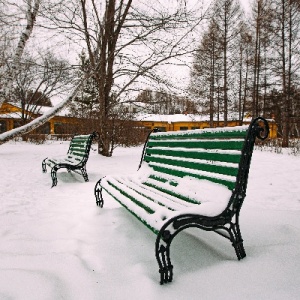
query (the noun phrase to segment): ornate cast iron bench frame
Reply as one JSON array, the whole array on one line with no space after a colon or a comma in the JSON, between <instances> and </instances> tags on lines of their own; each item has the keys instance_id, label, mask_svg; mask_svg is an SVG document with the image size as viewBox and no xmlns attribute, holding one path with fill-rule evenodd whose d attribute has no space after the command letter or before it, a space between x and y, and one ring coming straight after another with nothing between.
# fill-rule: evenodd
<instances>
[{"instance_id":1,"label":"ornate cast iron bench frame","mask_svg":"<svg viewBox=\"0 0 300 300\"><path fill-rule=\"evenodd\" d=\"M45 174L47 171L47 164L51 169L52 187L57 186L57 171L62 168L66 168L68 172L72 171L79 174L83 176L84 180L87 182L89 179L86 170L86 164L88 160L91 146L93 140L97 135L94 131L94 133L87 135L77 135L73 137L70 143L68 151L65 156L59 156L51 158L45 158L42 162L42 170Z\"/></svg>"},{"instance_id":2,"label":"ornate cast iron bench frame","mask_svg":"<svg viewBox=\"0 0 300 300\"><path fill-rule=\"evenodd\" d=\"M234 248L239 261L246 256L239 224L239 216L241 207L245 198L249 171L252 154L256 138L263 140L267 138L270 129L265 119L259 117L252 121L249 127L242 126L223 129L221 128L169 133L150 133L144 147L140 167L146 164L151 171L147 178L138 183L129 178L108 176L102 178L96 183L94 191L97 205L103 207L102 189L103 189L128 210L157 235L155 246L155 253L159 268L161 284L171 282L173 278L173 267L170 257L170 246L172 241L177 234L188 227L196 227L208 231L213 231L229 240ZM170 180L168 189L163 187L170 178L181 178L187 176L196 177L200 185L202 179L221 184L223 188L229 189L229 196L220 212L213 215L201 214L196 210L205 204L197 204L190 209L176 209L174 216L168 217L167 198L171 197L175 201L190 201L183 195L176 194L171 186L176 184ZM155 214L159 215L159 220L157 224L152 220ZM158 180L158 184L153 184L153 180ZM195 191L199 192L200 186Z\"/></svg>"}]
</instances>

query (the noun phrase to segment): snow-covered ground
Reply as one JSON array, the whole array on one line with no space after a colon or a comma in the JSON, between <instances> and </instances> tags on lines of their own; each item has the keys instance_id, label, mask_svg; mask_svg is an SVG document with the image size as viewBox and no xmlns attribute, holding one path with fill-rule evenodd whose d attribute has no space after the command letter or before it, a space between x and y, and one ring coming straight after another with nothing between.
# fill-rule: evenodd
<instances>
[{"instance_id":1,"label":"snow-covered ground","mask_svg":"<svg viewBox=\"0 0 300 300\"><path fill-rule=\"evenodd\" d=\"M0 179L0 299L27 299L31 300L58 299L150 299L190 299L281 299L300 299L300 157L254 150L246 200L242 209L240 221L247 257L241 261L237 260L233 248L227 240L215 234L195 229L188 229L177 236L171 245L171 256L174 267L174 282L160 286L158 268L154 252L155 235L112 199L107 198L103 209L96 206L93 192L96 181L105 174L126 174L136 172L139 163L142 147L116 149L113 158L105 158L92 151L87 167L90 181L85 183L80 175L59 171L57 187L51 189L50 173L42 174L41 162L44 158L67 153L68 142L48 142L42 145L36 145L19 142L10 142L0 146L1 175Z\"/></svg>"}]
</instances>

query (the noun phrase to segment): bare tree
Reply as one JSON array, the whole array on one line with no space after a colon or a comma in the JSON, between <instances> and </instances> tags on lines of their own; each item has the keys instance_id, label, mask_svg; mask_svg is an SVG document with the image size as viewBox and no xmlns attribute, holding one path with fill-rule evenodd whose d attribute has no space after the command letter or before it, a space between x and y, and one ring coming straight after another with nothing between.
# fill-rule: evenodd
<instances>
[{"instance_id":1,"label":"bare tree","mask_svg":"<svg viewBox=\"0 0 300 300\"><path fill-rule=\"evenodd\" d=\"M200 91L200 95L209 101L206 107L209 107L210 119L211 127L213 124L213 119L215 111L219 122L221 112L224 119L224 125L227 126L228 113L232 106L233 99L229 99L229 95L233 95L234 91L234 80L235 76L234 67L238 58L237 46L241 19L241 11L238 2L234 0L226 0L218 1L214 1L210 11L211 21L208 26L208 30L202 37L201 43L195 58L194 68L191 73L193 80L199 76L201 82L199 86L195 86L195 82L191 82L194 87L192 90Z\"/></svg>"},{"instance_id":2,"label":"bare tree","mask_svg":"<svg viewBox=\"0 0 300 300\"><path fill-rule=\"evenodd\" d=\"M264 113L265 108L263 104L264 103L260 103L260 99L264 94L263 98L265 98L267 91L267 73L271 71L270 58L271 53L270 50L270 42L272 38L272 34L273 30L272 26L273 12L271 6L271 1L267 0L256 0L253 4L252 10L252 14L253 18L252 22L254 30L253 37L254 44L253 59L253 75L252 98L252 115L255 116Z\"/></svg>"},{"instance_id":3,"label":"bare tree","mask_svg":"<svg viewBox=\"0 0 300 300\"><path fill-rule=\"evenodd\" d=\"M12 101L21 104L21 118L24 124L31 120L33 114L40 114L41 106L45 105L48 98L52 107L50 98L66 92L73 80L72 73L69 65L66 60L58 59L50 52L47 53L43 53L39 58L33 57L29 54L26 54L26 58L22 61L15 80L15 88L11 93L10 101Z\"/></svg>"},{"instance_id":4,"label":"bare tree","mask_svg":"<svg viewBox=\"0 0 300 300\"><path fill-rule=\"evenodd\" d=\"M223 53L223 88L222 86L223 94L223 103L224 126L227 126L228 116L229 101L230 79L231 79L230 72L235 62L236 50L235 44L239 33L240 28L239 24L241 21L241 9L238 1L234 0L222 0L220 1L215 1L214 13L216 20L218 24L222 41L221 42Z\"/></svg>"},{"instance_id":5,"label":"bare tree","mask_svg":"<svg viewBox=\"0 0 300 300\"><path fill-rule=\"evenodd\" d=\"M137 88L141 80L145 82L155 81L160 83L167 82L165 78L158 75L157 70L163 65L167 65L170 60L182 57L192 51L187 39L194 27L201 22L202 17L193 19L185 4L174 0L175 7L170 8L162 2L155 1L155 8L150 1L143 1L135 2L131 0L108 0L104 1L89 0L67 1L60 3L55 7L56 12L47 13L51 18L49 28L61 28L69 39L76 38L86 50L89 62L89 72L96 84L99 107L99 119L100 137L99 152L109 157L112 137L108 135L111 118L117 115L118 105L123 97Z\"/></svg>"},{"instance_id":6,"label":"bare tree","mask_svg":"<svg viewBox=\"0 0 300 300\"><path fill-rule=\"evenodd\" d=\"M245 22L242 22L240 29L239 39L237 44L239 49L239 57L237 71L238 69L238 101L237 105L238 115L238 119L240 120L240 124L242 125L245 112L250 107L247 107L247 101L249 86L250 68L250 64L253 46L251 32L249 28Z\"/></svg>"},{"instance_id":7,"label":"bare tree","mask_svg":"<svg viewBox=\"0 0 300 300\"><path fill-rule=\"evenodd\" d=\"M282 97L281 115L279 119L280 126L282 127L283 147L289 147L289 140L291 129L291 120L295 118L293 111L294 103L297 98L293 97L293 91L298 83L299 84L299 70L300 65L299 48L299 27L300 7L298 1L290 0L286 1L282 0L276 2L276 8L274 13L275 17L275 29L274 40L276 41L275 48L277 52L277 61L279 64L274 65L274 75L278 77L281 83Z\"/></svg>"},{"instance_id":8,"label":"bare tree","mask_svg":"<svg viewBox=\"0 0 300 300\"><path fill-rule=\"evenodd\" d=\"M194 55L194 60L190 75L191 77L190 91L196 97L203 107L209 108L210 122L210 127L213 127L214 121L214 115L217 114L218 121L220 117L220 99L218 96L218 91L220 87L220 77L222 76L220 71L222 68L222 59L221 37L219 33L218 25L213 17L209 24L207 31L203 35L201 42Z\"/></svg>"},{"instance_id":9,"label":"bare tree","mask_svg":"<svg viewBox=\"0 0 300 300\"><path fill-rule=\"evenodd\" d=\"M43 26L44 30L52 30L57 34L63 33L67 41L76 42L79 49L86 48L90 63L90 69L74 88L69 97L40 118L10 134L0 135L0 141L3 142L18 134L22 134L45 123L51 116L65 106L70 100L75 98L80 89L82 84L87 78L91 77L97 82L98 96L100 107L100 119L102 154L109 155L110 138L106 129L110 116L115 115L114 109L119 101L122 94L127 93L136 87L139 78L157 79L157 75L152 71L173 58L182 56L190 52L182 42L191 30L201 22L202 17L187 22L187 15L186 2L174 0L177 4L176 9L170 12L162 2L154 8L148 1L138 3L134 6L133 1L113 0L100 1L90 0L72 1L68 0L64 1L57 0L50 3L47 7L43 5L43 16L52 17L48 20L49 26ZM181 35L174 34L176 30L181 30ZM37 15L32 13L30 17Z\"/></svg>"}]
</instances>

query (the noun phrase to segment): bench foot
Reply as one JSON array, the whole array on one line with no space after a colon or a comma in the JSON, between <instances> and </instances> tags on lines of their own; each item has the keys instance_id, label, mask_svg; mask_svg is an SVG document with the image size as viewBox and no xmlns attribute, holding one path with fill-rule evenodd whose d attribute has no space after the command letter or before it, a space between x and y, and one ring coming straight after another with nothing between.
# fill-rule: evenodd
<instances>
[{"instance_id":1,"label":"bench foot","mask_svg":"<svg viewBox=\"0 0 300 300\"><path fill-rule=\"evenodd\" d=\"M96 184L94 189L94 193L96 200L96 205L101 207L102 209L104 202L102 195L102 188L100 184L102 179L100 179Z\"/></svg>"},{"instance_id":2,"label":"bench foot","mask_svg":"<svg viewBox=\"0 0 300 300\"><path fill-rule=\"evenodd\" d=\"M57 170L54 166L51 170L52 185L51 188L55 187L57 184Z\"/></svg>"},{"instance_id":3,"label":"bench foot","mask_svg":"<svg viewBox=\"0 0 300 300\"><path fill-rule=\"evenodd\" d=\"M238 223L235 224L231 223L230 232L229 230L230 235L230 239L235 250L238 260L240 260L247 256L243 245L243 240L240 231Z\"/></svg>"},{"instance_id":4,"label":"bench foot","mask_svg":"<svg viewBox=\"0 0 300 300\"><path fill-rule=\"evenodd\" d=\"M85 166L80 169L83 177L86 182L88 182L89 181Z\"/></svg>"},{"instance_id":5,"label":"bench foot","mask_svg":"<svg viewBox=\"0 0 300 300\"><path fill-rule=\"evenodd\" d=\"M171 262L170 255L170 248L171 242L173 239L175 235L172 235L169 230L164 230L164 229L159 232L159 233L157 237L156 244L156 257L159 267L160 279L160 283L161 285L165 283L172 282L173 278L173 266Z\"/></svg>"},{"instance_id":6,"label":"bench foot","mask_svg":"<svg viewBox=\"0 0 300 300\"><path fill-rule=\"evenodd\" d=\"M47 162L45 162L47 158L45 158L42 162L42 169L43 173L46 173L47 172L46 163Z\"/></svg>"},{"instance_id":7,"label":"bench foot","mask_svg":"<svg viewBox=\"0 0 300 300\"><path fill-rule=\"evenodd\" d=\"M233 243L233 246L235 249L236 254L238 259L239 260L244 259L242 258L246 257L246 254L243 244L242 240L241 242L235 244L235 246Z\"/></svg>"},{"instance_id":8,"label":"bench foot","mask_svg":"<svg viewBox=\"0 0 300 300\"><path fill-rule=\"evenodd\" d=\"M173 266L171 263L169 249L170 244L166 247L162 245L160 245L160 247L157 253L157 258L160 268L159 267L160 279L160 283L161 285L165 283L172 282L173 276Z\"/></svg>"}]
</instances>

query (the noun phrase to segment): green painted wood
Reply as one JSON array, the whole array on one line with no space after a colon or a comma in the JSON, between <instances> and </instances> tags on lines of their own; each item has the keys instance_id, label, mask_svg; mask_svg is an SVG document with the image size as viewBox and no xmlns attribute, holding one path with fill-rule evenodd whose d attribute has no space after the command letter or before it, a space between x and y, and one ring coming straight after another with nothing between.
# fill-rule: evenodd
<instances>
[{"instance_id":1,"label":"green painted wood","mask_svg":"<svg viewBox=\"0 0 300 300\"><path fill-rule=\"evenodd\" d=\"M152 156L148 156L145 160L148 162L155 162L168 165L170 166L174 166L181 167L193 170L198 170L216 173L225 175L236 176L238 172L238 164L237 167L230 167L211 164L207 164L196 162L198 161L192 162L194 161L178 160L172 159L172 157L169 158ZM186 170L187 174L189 174L189 170Z\"/></svg>"},{"instance_id":2,"label":"green painted wood","mask_svg":"<svg viewBox=\"0 0 300 300\"><path fill-rule=\"evenodd\" d=\"M154 154L154 155L175 156L173 157L187 158L200 159L212 161L226 162L235 163L239 163L241 154L239 153L233 153L231 154L227 153L223 153L202 152L195 150L190 150L185 151L176 148L172 149L168 148L161 149L163 148L147 148L146 151L146 155L144 160L147 160L147 157Z\"/></svg>"},{"instance_id":3,"label":"green painted wood","mask_svg":"<svg viewBox=\"0 0 300 300\"><path fill-rule=\"evenodd\" d=\"M235 182L229 181L222 179L211 177L203 175L194 174L180 170L171 169L153 165L150 164L154 171L163 173L183 178L185 176L189 176L200 179L204 179L208 180L212 182L218 183L228 187L231 190L233 190L235 186Z\"/></svg>"},{"instance_id":4,"label":"green painted wood","mask_svg":"<svg viewBox=\"0 0 300 300\"><path fill-rule=\"evenodd\" d=\"M147 147L163 147L176 148L180 147L185 148L192 148L211 149L232 150L238 150L242 149L244 142L243 140L223 140L225 141L219 140L169 140L161 141L163 140L155 141L152 140L148 142Z\"/></svg>"},{"instance_id":5,"label":"green painted wood","mask_svg":"<svg viewBox=\"0 0 300 300\"><path fill-rule=\"evenodd\" d=\"M145 205L133 197L129 194L127 193L123 190L118 187L108 180L107 183L115 189L119 191L120 193L128 198L137 205L145 210L147 213L152 214L155 212L149 207Z\"/></svg>"},{"instance_id":6,"label":"green painted wood","mask_svg":"<svg viewBox=\"0 0 300 300\"><path fill-rule=\"evenodd\" d=\"M196 200L189 197L187 197L181 194L175 192L169 189L161 187L149 182L145 181L143 184L149 187L155 188L155 189L172 196L177 197L177 198L185 201L189 203L196 204L200 204L198 200L197 202Z\"/></svg>"},{"instance_id":7,"label":"green painted wood","mask_svg":"<svg viewBox=\"0 0 300 300\"><path fill-rule=\"evenodd\" d=\"M186 132L162 133L156 133L151 135L149 139L150 140L180 139L227 139L240 138L244 139L246 137L248 128L246 125L245 127L239 130L234 129L234 127L230 130L217 130L217 131L213 129L209 130L199 130Z\"/></svg>"},{"instance_id":8,"label":"green painted wood","mask_svg":"<svg viewBox=\"0 0 300 300\"><path fill-rule=\"evenodd\" d=\"M121 201L117 198L107 189L103 187L104 190L112 197L118 202L125 208L134 216L140 221L149 229L155 234L157 235L159 232L160 231L156 229L151 226L143 219L138 215L131 210Z\"/></svg>"}]
</instances>

